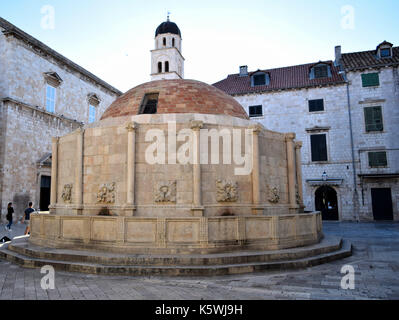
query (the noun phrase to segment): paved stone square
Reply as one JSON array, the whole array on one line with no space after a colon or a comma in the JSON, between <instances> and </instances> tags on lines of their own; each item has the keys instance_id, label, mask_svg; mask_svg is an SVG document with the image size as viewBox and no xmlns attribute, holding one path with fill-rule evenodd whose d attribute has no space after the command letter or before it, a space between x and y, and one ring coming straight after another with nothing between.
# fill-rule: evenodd
<instances>
[{"instance_id":1,"label":"paved stone square","mask_svg":"<svg viewBox=\"0 0 399 320\"><path fill-rule=\"evenodd\" d=\"M341 236L352 243L354 248L352 257L326 264L301 270L263 273L205 278L201 277L146 277L102 276L61 272L55 272L55 290L41 290L40 281L43 276L38 269L25 269L0 259L0 299L52 300L67 299L99 300L130 299L182 300L187 299L199 300L204 299L214 300L267 299L399 299L399 223L370 223L324 222L323 226L325 234ZM343 274L339 273L344 264L351 264L355 270L355 290L343 290L340 285ZM12 237L23 235L24 225L13 226ZM9 233L0 224L0 238Z\"/></svg>"}]
</instances>

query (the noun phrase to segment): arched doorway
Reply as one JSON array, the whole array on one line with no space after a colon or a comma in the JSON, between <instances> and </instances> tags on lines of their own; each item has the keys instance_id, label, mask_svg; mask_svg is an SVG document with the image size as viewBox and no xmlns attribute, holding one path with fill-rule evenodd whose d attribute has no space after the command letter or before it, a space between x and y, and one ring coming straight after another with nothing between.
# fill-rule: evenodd
<instances>
[{"instance_id":1,"label":"arched doorway","mask_svg":"<svg viewBox=\"0 0 399 320\"><path fill-rule=\"evenodd\" d=\"M331 187L327 186L321 186L316 190L315 195L315 203L316 211L321 211L323 220L339 220L338 211L338 207L337 194L335 190Z\"/></svg>"}]
</instances>

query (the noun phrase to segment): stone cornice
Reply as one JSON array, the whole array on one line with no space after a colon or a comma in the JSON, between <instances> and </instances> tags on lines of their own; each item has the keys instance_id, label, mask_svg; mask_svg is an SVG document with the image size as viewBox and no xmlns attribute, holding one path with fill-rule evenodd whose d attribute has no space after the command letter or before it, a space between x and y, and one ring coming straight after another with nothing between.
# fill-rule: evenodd
<instances>
[{"instance_id":1,"label":"stone cornice","mask_svg":"<svg viewBox=\"0 0 399 320\"><path fill-rule=\"evenodd\" d=\"M179 50L175 47L168 47L166 48L162 48L150 50L151 53L157 51L165 50L174 49L178 52L180 56L183 60L184 62L185 60L185 59Z\"/></svg>"},{"instance_id":2,"label":"stone cornice","mask_svg":"<svg viewBox=\"0 0 399 320\"><path fill-rule=\"evenodd\" d=\"M49 112L42 108L35 106L29 104L10 97L6 97L4 98L0 98L0 101L4 102L10 102L18 105L19 106L26 108L51 117L56 118L62 121L65 121L70 123L74 123L80 126L83 126L83 123L78 121L74 119L68 118L64 116L62 116Z\"/></svg>"},{"instance_id":3,"label":"stone cornice","mask_svg":"<svg viewBox=\"0 0 399 320\"><path fill-rule=\"evenodd\" d=\"M314 126L316 127L309 128L305 128L306 131L309 132L319 132L328 131L332 128L329 126Z\"/></svg>"},{"instance_id":4,"label":"stone cornice","mask_svg":"<svg viewBox=\"0 0 399 320\"><path fill-rule=\"evenodd\" d=\"M306 181L309 185L313 186L317 186L330 185L338 186L342 184L344 179L342 178L328 178L327 180L317 179L307 179Z\"/></svg>"},{"instance_id":5,"label":"stone cornice","mask_svg":"<svg viewBox=\"0 0 399 320\"><path fill-rule=\"evenodd\" d=\"M181 75L180 75L175 71L168 71L170 72L155 73L151 73L150 76L164 75L169 74L175 74L181 79L183 79Z\"/></svg>"},{"instance_id":6,"label":"stone cornice","mask_svg":"<svg viewBox=\"0 0 399 320\"><path fill-rule=\"evenodd\" d=\"M367 98L363 100L358 102L358 104L370 104L379 103L383 103L387 100L385 99L377 99Z\"/></svg>"}]
</instances>

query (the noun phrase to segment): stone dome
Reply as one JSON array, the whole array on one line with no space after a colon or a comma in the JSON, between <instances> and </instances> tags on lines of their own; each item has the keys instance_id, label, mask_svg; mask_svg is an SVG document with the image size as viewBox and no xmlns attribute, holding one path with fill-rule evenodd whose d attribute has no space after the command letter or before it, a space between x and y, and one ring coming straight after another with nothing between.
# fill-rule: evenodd
<instances>
[{"instance_id":1,"label":"stone dome","mask_svg":"<svg viewBox=\"0 0 399 320\"><path fill-rule=\"evenodd\" d=\"M155 100L156 112L149 112L150 113L164 114L179 113L190 113L209 114L228 115L244 119L248 119L247 114L241 105L232 97L220 90L212 86L205 83L193 80L175 79L171 80L160 80L148 82L131 89L114 101L102 115L101 120L109 118L136 115L147 112L143 112L147 99Z\"/></svg>"},{"instance_id":2,"label":"stone dome","mask_svg":"<svg viewBox=\"0 0 399 320\"><path fill-rule=\"evenodd\" d=\"M181 37L181 33L179 28L178 27L175 23L168 20L168 21L162 23L158 26L156 30L155 37L160 34L163 34L170 33L178 35Z\"/></svg>"}]
</instances>

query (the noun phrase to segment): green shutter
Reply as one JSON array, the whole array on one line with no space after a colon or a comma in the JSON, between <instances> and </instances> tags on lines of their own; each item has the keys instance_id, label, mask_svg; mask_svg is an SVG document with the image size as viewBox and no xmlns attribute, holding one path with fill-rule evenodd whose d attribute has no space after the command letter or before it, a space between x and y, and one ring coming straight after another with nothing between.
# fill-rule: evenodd
<instances>
[{"instance_id":1,"label":"green shutter","mask_svg":"<svg viewBox=\"0 0 399 320\"><path fill-rule=\"evenodd\" d=\"M363 74L361 75L362 79L362 86L365 87L375 86L379 86L379 74L377 73L370 73L366 74Z\"/></svg>"},{"instance_id":2,"label":"green shutter","mask_svg":"<svg viewBox=\"0 0 399 320\"><path fill-rule=\"evenodd\" d=\"M364 108L365 122L366 132L377 131L381 131L383 130L382 111L381 106L376 106L378 107L368 107Z\"/></svg>"},{"instance_id":3,"label":"green shutter","mask_svg":"<svg viewBox=\"0 0 399 320\"><path fill-rule=\"evenodd\" d=\"M369 161L369 166L372 167L386 167L387 165L387 159L386 152L384 151L382 152L370 152L368 153Z\"/></svg>"}]
</instances>

